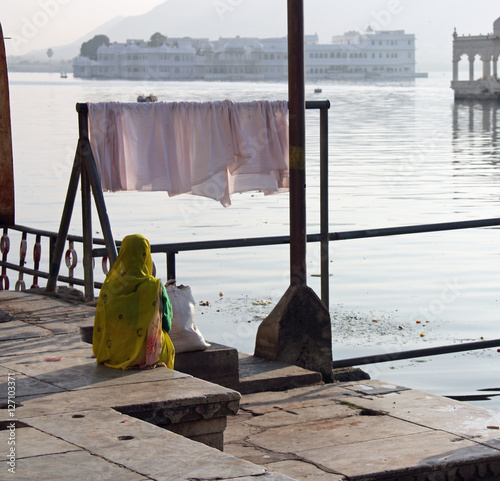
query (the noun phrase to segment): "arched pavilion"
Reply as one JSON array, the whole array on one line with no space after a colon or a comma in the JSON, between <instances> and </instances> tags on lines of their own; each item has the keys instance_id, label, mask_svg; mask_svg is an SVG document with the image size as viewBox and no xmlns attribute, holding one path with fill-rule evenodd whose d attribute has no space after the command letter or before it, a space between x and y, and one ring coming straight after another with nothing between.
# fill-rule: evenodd
<instances>
[{"instance_id":1,"label":"arched pavilion","mask_svg":"<svg viewBox=\"0 0 500 481\"><path fill-rule=\"evenodd\" d=\"M453 78L451 86L454 90L456 99L466 99L470 98L483 99L496 99L500 98L500 82L498 78L498 61L500 54L500 17L493 23L493 33L485 35L466 35L459 36L456 31L453 34ZM468 79L459 79L459 63L465 59L468 61ZM476 63L479 59L481 69L476 69Z\"/></svg>"}]
</instances>

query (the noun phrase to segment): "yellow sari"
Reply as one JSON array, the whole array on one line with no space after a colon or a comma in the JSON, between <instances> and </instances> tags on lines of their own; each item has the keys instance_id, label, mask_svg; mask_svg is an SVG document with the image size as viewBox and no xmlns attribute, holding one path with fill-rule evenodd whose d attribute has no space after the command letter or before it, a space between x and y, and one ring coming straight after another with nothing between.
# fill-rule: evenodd
<instances>
[{"instance_id":1,"label":"yellow sari","mask_svg":"<svg viewBox=\"0 0 500 481\"><path fill-rule=\"evenodd\" d=\"M153 276L153 265L149 241L141 235L137 234L124 237L116 261L106 277L100 292L95 315L93 337L93 350L98 362L117 369L146 368L164 365L173 370L175 350L168 334L162 327L162 288L161 281ZM168 296L165 300L169 303Z\"/></svg>"}]
</instances>

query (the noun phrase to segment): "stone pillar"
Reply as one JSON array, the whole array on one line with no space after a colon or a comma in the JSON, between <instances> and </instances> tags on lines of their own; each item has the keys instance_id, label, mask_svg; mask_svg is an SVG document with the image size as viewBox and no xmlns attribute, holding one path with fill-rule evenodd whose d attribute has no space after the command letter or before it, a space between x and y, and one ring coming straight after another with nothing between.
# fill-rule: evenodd
<instances>
[{"instance_id":1,"label":"stone pillar","mask_svg":"<svg viewBox=\"0 0 500 481\"><path fill-rule=\"evenodd\" d=\"M459 67L459 63L460 59L454 58L453 61L453 81L455 82L459 80L459 74L458 76Z\"/></svg>"},{"instance_id":2,"label":"stone pillar","mask_svg":"<svg viewBox=\"0 0 500 481\"><path fill-rule=\"evenodd\" d=\"M498 56L500 55L494 55L493 58L493 77L494 79L498 79Z\"/></svg>"},{"instance_id":3,"label":"stone pillar","mask_svg":"<svg viewBox=\"0 0 500 481\"><path fill-rule=\"evenodd\" d=\"M471 54L468 55L469 63L469 81L474 81L474 61L475 55Z\"/></svg>"},{"instance_id":4,"label":"stone pillar","mask_svg":"<svg viewBox=\"0 0 500 481\"><path fill-rule=\"evenodd\" d=\"M490 80L491 78L491 64L490 66L491 55L489 54L481 54L481 59L483 63L483 79L486 80Z\"/></svg>"}]
</instances>

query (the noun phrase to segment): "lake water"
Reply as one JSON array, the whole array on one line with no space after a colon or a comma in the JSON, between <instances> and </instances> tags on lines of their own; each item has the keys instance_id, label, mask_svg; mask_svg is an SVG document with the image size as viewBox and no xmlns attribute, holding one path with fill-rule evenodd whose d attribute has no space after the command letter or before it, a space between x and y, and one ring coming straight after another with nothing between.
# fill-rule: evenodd
<instances>
[{"instance_id":1,"label":"lake water","mask_svg":"<svg viewBox=\"0 0 500 481\"><path fill-rule=\"evenodd\" d=\"M500 151L498 145L497 104L454 104L449 74L434 74L414 81L374 83L323 83L321 95L312 93L317 85L306 85L307 99L327 99L331 101L329 143L330 232L336 231L500 217ZM330 243L330 306L333 328L333 350L335 359L456 343L499 338L500 234L496 227L338 242ZM152 93L164 101L287 99L287 85L266 83L85 81L52 74L10 73L16 192L16 224L51 230L58 229L78 135L76 102L134 101L138 95ZM236 347L243 352L253 352L256 331L261 319L271 310L289 285L288 246L278 246L184 253L177 256L177 281L191 286L196 300L210 305L197 307L196 321L207 339ZM105 193L114 239L139 231L155 243L289 234L288 195L239 194L233 197L231 207L225 208L211 200L186 195L170 198L164 193ZM496 349L364 366L371 377L445 395L492 394L490 399L479 404L500 410L499 354ZM319 233L319 112L307 110L307 232ZM319 293L319 244L308 244L308 284ZM81 235L80 207L78 198L70 232ZM155 258L159 277L165 278L165 259L161 256ZM95 215L94 236L103 237ZM96 269L96 279L104 278Z\"/></svg>"}]
</instances>

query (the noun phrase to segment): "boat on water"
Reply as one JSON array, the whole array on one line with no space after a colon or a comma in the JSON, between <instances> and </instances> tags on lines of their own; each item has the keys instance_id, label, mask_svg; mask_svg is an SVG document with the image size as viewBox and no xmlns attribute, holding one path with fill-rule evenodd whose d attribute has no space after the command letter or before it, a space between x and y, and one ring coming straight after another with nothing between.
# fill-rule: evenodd
<instances>
[{"instance_id":1,"label":"boat on water","mask_svg":"<svg viewBox=\"0 0 500 481\"><path fill-rule=\"evenodd\" d=\"M322 93L322 89L320 88L315 88L314 91L315 94Z\"/></svg>"},{"instance_id":2,"label":"boat on water","mask_svg":"<svg viewBox=\"0 0 500 481\"><path fill-rule=\"evenodd\" d=\"M158 100L156 96L152 94L151 94L148 96L139 95L137 98L137 102L155 102Z\"/></svg>"},{"instance_id":3,"label":"boat on water","mask_svg":"<svg viewBox=\"0 0 500 481\"><path fill-rule=\"evenodd\" d=\"M68 77L67 73L65 72L61 72L60 74L60 78L64 79Z\"/></svg>"}]
</instances>

